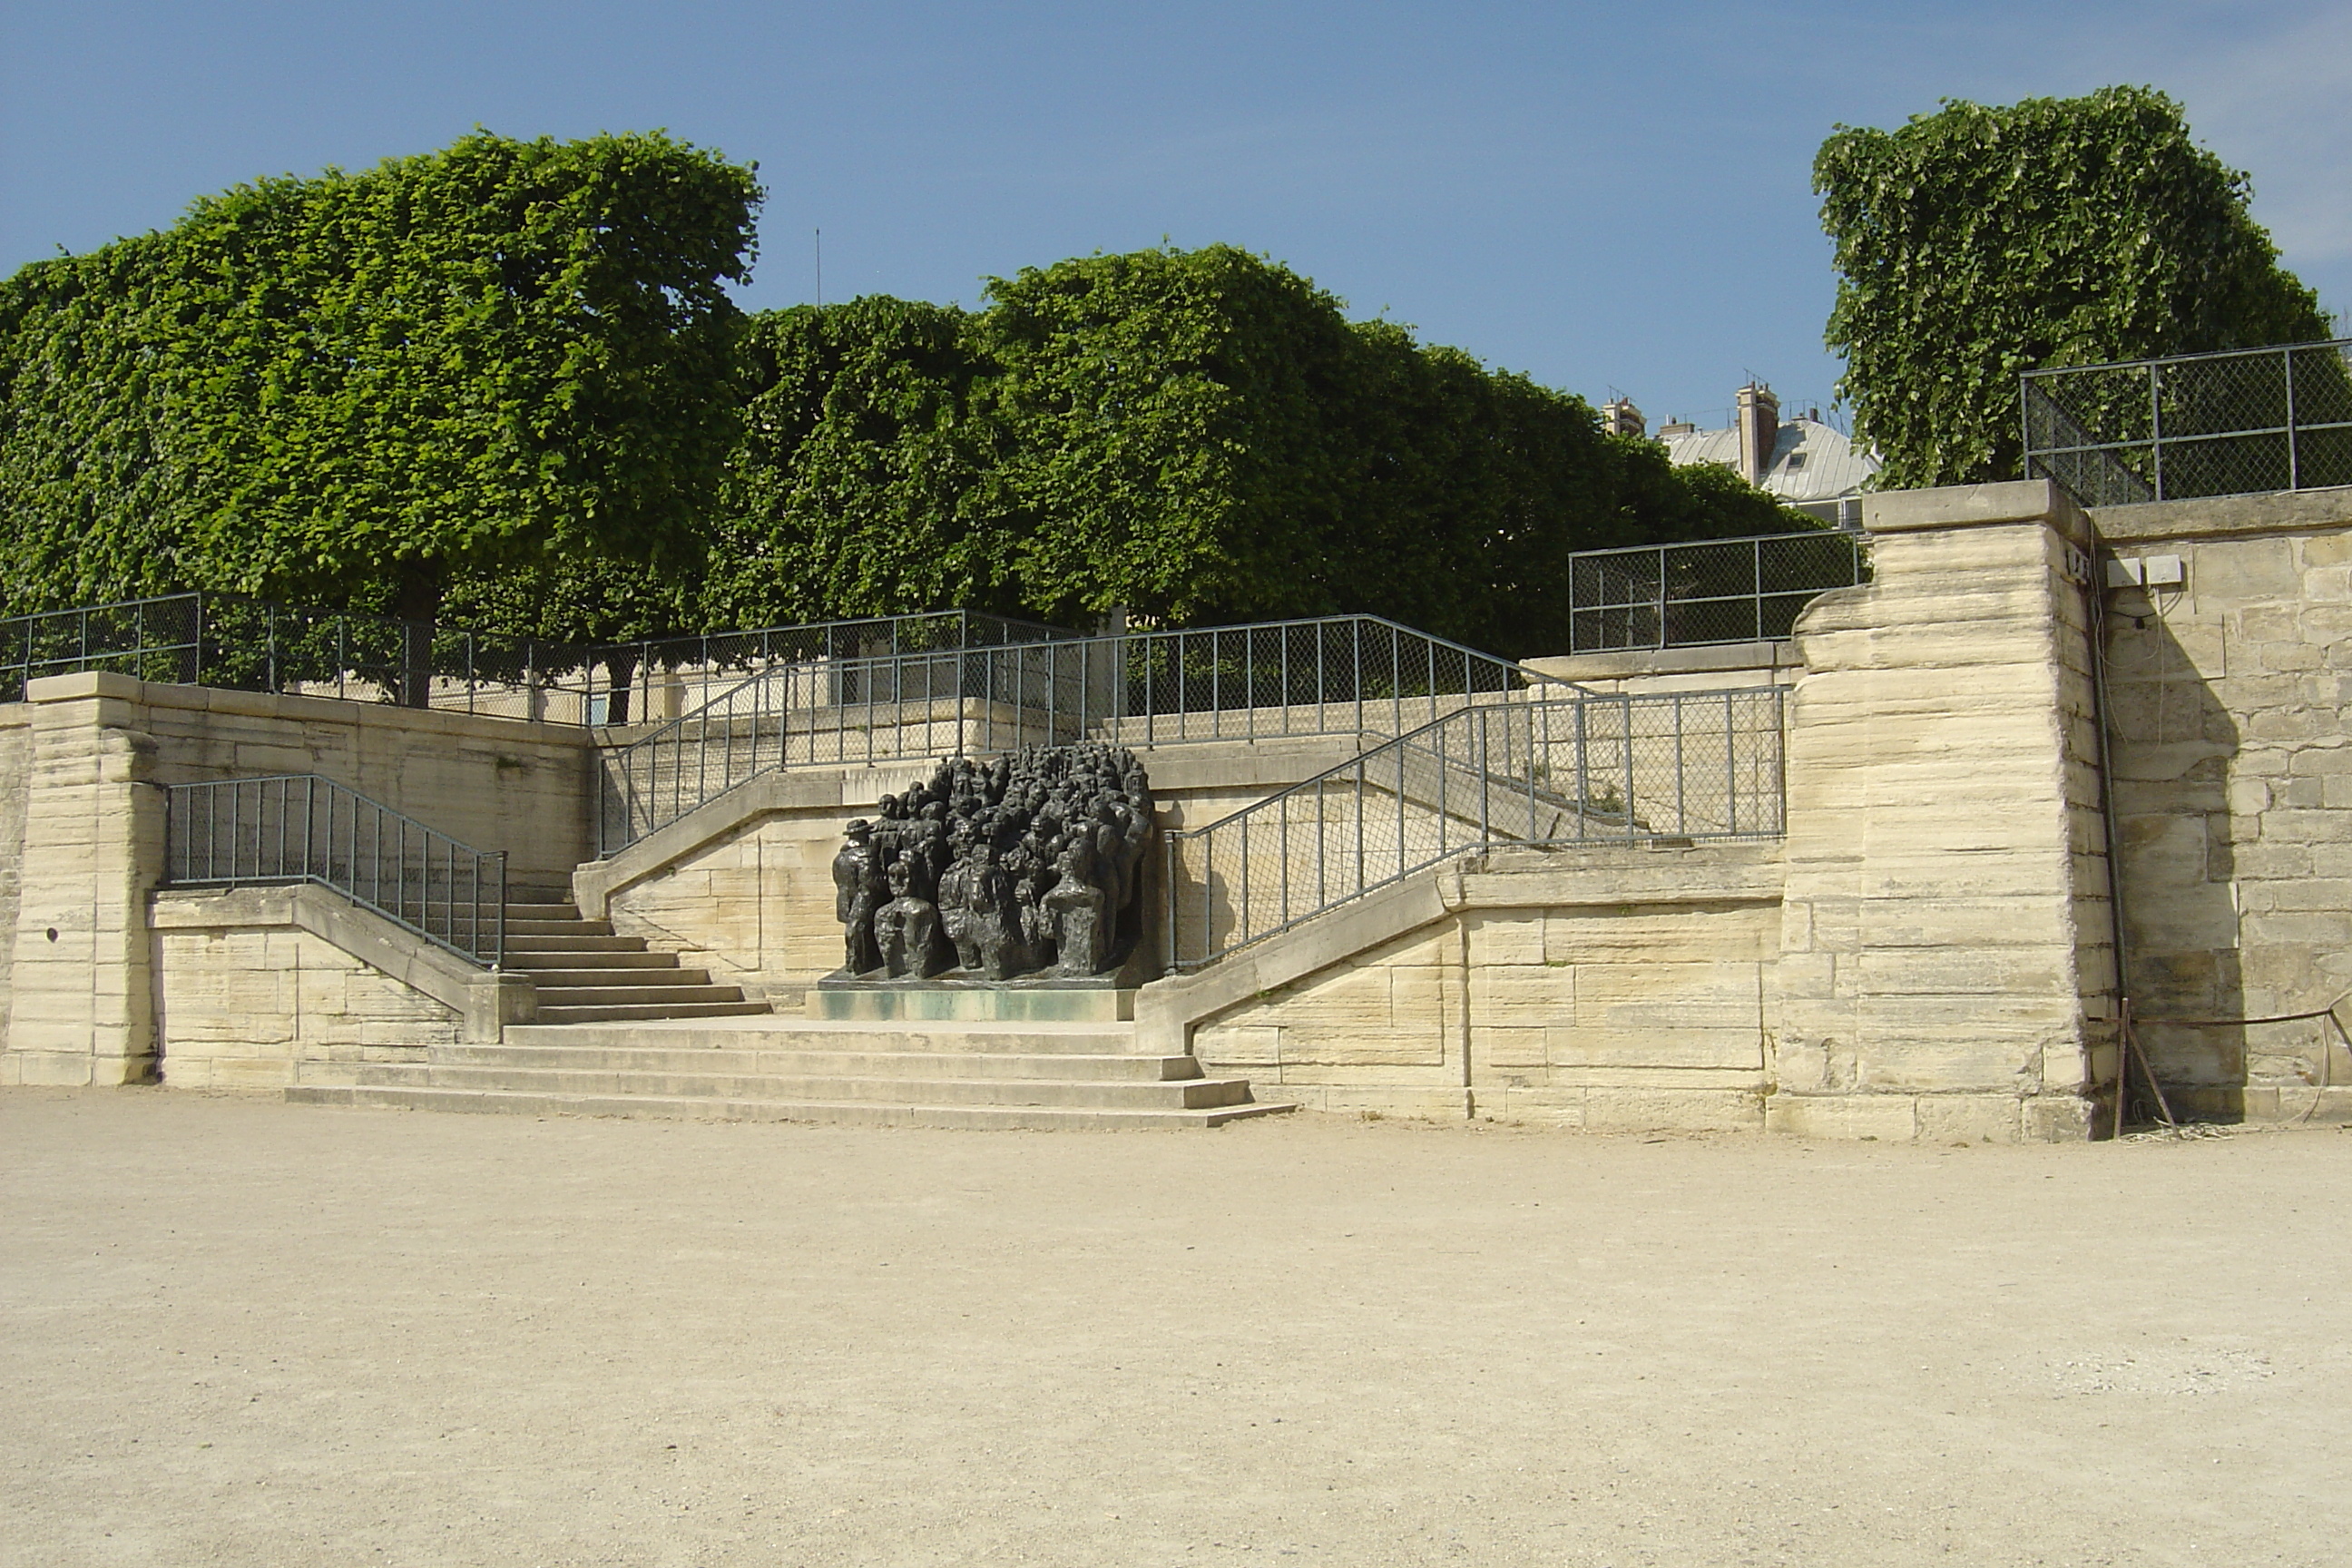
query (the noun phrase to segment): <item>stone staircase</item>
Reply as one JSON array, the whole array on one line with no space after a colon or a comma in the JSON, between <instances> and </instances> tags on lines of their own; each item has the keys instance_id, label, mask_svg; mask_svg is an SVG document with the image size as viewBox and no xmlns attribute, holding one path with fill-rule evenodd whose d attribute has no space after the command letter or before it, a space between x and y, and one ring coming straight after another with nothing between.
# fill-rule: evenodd
<instances>
[{"instance_id":1,"label":"stone staircase","mask_svg":"<svg viewBox=\"0 0 2352 1568\"><path fill-rule=\"evenodd\" d=\"M1227 1121L1295 1109L1253 1101L1246 1079L1205 1078L1194 1058L1139 1053L1131 1020L910 1020L745 1016L739 1004L735 1014L649 1022L575 1022L509 1026L502 1044L432 1047L421 1061L303 1064L287 1099L302 1103L541 1115L562 1114L1028 1130L1214 1127Z\"/></svg>"},{"instance_id":2,"label":"stone staircase","mask_svg":"<svg viewBox=\"0 0 2352 1568\"><path fill-rule=\"evenodd\" d=\"M698 1018L768 1014L768 1003L747 1000L739 986L712 984L707 971L683 968L674 953L649 950L644 938L614 935L609 921L583 921L567 893L528 890L508 905L507 968L533 979L538 994L540 1020L549 1026L635 1020Z\"/></svg>"}]
</instances>

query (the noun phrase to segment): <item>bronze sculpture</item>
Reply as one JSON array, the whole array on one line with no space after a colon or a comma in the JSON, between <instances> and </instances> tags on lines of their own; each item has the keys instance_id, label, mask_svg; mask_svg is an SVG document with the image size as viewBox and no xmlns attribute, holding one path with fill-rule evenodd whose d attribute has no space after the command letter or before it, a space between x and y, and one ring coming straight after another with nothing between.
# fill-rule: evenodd
<instances>
[{"instance_id":1,"label":"bronze sculpture","mask_svg":"<svg viewBox=\"0 0 2352 1568\"><path fill-rule=\"evenodd\" d=\"M1061 978L1090 977L1117 968L1139 938L1142 859L1151 829L1151 796L1143 766L1128 749L1087 741L1066 746L1034 746L989 763L954 757L905 794L883 796L877 822L854 821L834 864L837 916L845 925L845 977L872 979L961 978L995 983L1041 972Z\"/></svg>"}]
</instances>

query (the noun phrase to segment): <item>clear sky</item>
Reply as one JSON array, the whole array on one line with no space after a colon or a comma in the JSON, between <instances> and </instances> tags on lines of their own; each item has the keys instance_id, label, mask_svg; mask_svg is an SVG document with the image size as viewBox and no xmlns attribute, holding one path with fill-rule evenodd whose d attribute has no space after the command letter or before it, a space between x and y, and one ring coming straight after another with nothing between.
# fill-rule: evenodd
<instances>
[{"instance_id":1,"label":"clear sky","mask_svg":"<svg viewBox=\"0 0 2352 1568\"><path fill-rule=\"evenodd\" d=\"M1287 261L1368 315L1384 311L1439 341L1595 399L1625 390L1652 416L1715 419L1751 373L1797 404L1828 400L1838 366L1820 344L1833 281L1808 180L1812 153L1835 122L1890 126L1950 95L1989 101L2148 82L2180 97L2200 138L2256 181L2256 212L2331 310L2352 307L2352 2L1780 4L798 4L260 0L0 0L0 269L168 224L191 198L261 174L354 166L443 146L477 124L514 137L656 128L758 163L769 192L750 308L814 299L818 228L827 299L874 291L973 303L986 277L1091 251L1225 241Z\"/></svg>"}]
</instances>

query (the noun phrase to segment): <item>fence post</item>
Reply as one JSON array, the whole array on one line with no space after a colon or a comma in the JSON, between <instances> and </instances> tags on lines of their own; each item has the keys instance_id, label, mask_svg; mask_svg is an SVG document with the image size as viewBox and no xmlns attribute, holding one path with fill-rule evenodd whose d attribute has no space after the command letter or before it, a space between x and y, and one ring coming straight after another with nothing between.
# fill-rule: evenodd
<instances>
[{"instance_id":1,"label":"fence post","mask_svg":"<svg viewBox=\"0 0 2352 1568\"><path fill-rule=\"evenodd\" d=\"M2294 352L2292 347L2283 347L2281 351L2284 373L2285 420L2289 463L2289 489L2294 490L2302 489L2299 479L2299 440L2294 393Z\"/></svg>"},{"instance_id":2,"label":"fence post","mask_svg":"<svg viewBox=\"0 0 2352 1568\"><path fill-rule=\"evenodd\" d=\"M1490 798L1493 776L1490 765L1489 729L1485 718L1492 710L1480 709L1475 710L1478 715L1476 750L1479 782L1479 838L1481 846L1492 843ZM1529 771L1532 779L1533 768L1531 761Z\"/></svg>"},{"instance_id":3,"label":"fence post","mask_svg":"<svg viewBox=\"0 0 2352 1568\"><path fill-rule=\"evenodd\" d=\"M1163 835L1165 930L1163 945L1165 956L1163 973L1171 976L1178 973L1178 900L1176 889L1176 833Z\"/></svg>"},{"instance_id":4,"label":"fence post","mask_svg":"<svg viewBox=\"0 0 2352 1568\"><path fill-rule=\"evenodd\" d=\"M2151 407L2150 447L2154 478L2155 500L2165 500L2163 469L2160 376L2159 367L2152 362L2147 367L2147 379Z\"/></svg>"},{"instance_id":5,"label":"fence post","mask_svg":"<svg viewBox=\"0 0 2352 1568\"><path fill-rule=\"evenodd\" d=\"M1738 831L1738 789L1735 756L1736 743L1736 716L1733 695L1728 690L1725 694L1725 751L1726 754L1727 827L1729 832L1736 835Z\"/></svg>"}]
</instances>

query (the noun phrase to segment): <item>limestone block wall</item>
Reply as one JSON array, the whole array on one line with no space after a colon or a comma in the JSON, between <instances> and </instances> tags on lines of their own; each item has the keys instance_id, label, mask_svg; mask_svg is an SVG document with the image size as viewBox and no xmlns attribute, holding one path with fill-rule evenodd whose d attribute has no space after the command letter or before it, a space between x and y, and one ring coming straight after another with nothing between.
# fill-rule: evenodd
<instances>
[{"instance_id":1,"label":"limestone block wall","mask_svg":"<svg viewBox=\"0 0 2352 1568\"><path fill-rule=\"evenodd\" d=\"M305 1065L425 1059L430 1046L457 1044L463 1035L459 1014L307 931L283 926L164 930L157 932L159 1078L168 1087L269 1089L305 1080Z\"/></svg>"},{"instance_id":2,"label":"limestone block wall","mask_svg":"<svg viewBox=\"0 0 2352 1568\"><path fill-rule=\"evenodd\" d=\"M164 799L155 782L155 743L141 726L137 705L87 685L88 677L34 682L25 711L23 820L8 973L6 1049L0 1057L0 1083L120 1084L146 1079L153 1061L152 958L145 921L146 896L161 872Z\"/></svg>"},{"instance_id":3,"label":"limestone block wall","mask_svg":"<svg viewBox=\"0 0 2352 1568\"><path fill-rule=\"evenodd\" d=\"M1433 871L1227 963L1145 988L1138 1006L1147 1030L1188 1037L1205 1067L1249 1076L1261 1096L1328 1110L1530 1121L1582 1127L1762 1130L1772 1078L1780 871L1775 845L1715 845L1685 849L1612 848L1505 852Z\"/></svg>"},{"instance_id":4,"label":"limestone block wall","mask_svg":"<svg viewBox=\"0 0 2352 1568\"><path fill-rule=\"evenodd\" d=\"M30 780L32 729L30 707L22 703L0 704L0 1062L5 1062L8 1043L11 985Z\"/></svg>"},{"instance_id":5,"label":"limestone block wall","mask_svg":"<svg viewBox=\"0 0 2352 1568\"><path fill-rule=\"evenodd\" d=\"M593 732L576 727L328 699L142 683L110 675L60 677L39 684L44 690L101 689L121 705L126 723L152 740L156 779L164 783L311 772L342 783L476 848L509 852L511 877L538 885L558 884L592 854Z\"/></svg>"},{"instance_id":6,"label":"limestone block wall","mask_svg":"<svg viewBox=\"0 0 2352 1568\"><path fill-rule=\"evenodd\" d=\"M2036 481L1887 495L1865 500L1876 580L1822 596L1799 618L1796 639L1806 667L1792 693L1788 773L1787 879L1780 965L1781 1029L1769 1124L1790 1131L1895 1138L2013 1139L2086 1136L2101 1086L2113 1081L2113 975L2088 635L2089 521L2052 485Z\"/></svg>"},{"instance_id":7,"label":"limestone block wall","mask_svg":"<svg viewBox=\"0 0 2352 1568\"><path fill-rule=\"evenodd\" d=\"M2108 590L2105 647L2128 970L2136 1010L2143 1019L2267 1016L2321 1009L2352 990L2352 490L2166 502L2099 510L2095 521L2109 551L2145 577L2168 578L2167 560L2179 562L2179 581ZM2236 1028L2148 1023L2138 1031L2176 1102L2200 1114L2264 1118L2352 1115L2352 1087L2323 1098L2321 1085L2352 1086L2352 1064L2322 1021Z\"/></svg>"},{"instance_id":8,"label":"limestone block wall","mask_svg":"<svg viewBox=\"0 0 2352 1568\"><path fill-rule=\"evenodd\" d=\"M318 699L143 684L117 675L96 673L37 679L0 728L0 909L7 913L4 1037L0 1035L0 1081L79 1084L136 1082L153 1074L158 1044L156 952L147 911L164 868L166 784L279 772L318 772L349 784L467 843L512 851L516 882L560 883L586 852L589 735L543 725Z\"/></svg>"}]
</instances>

